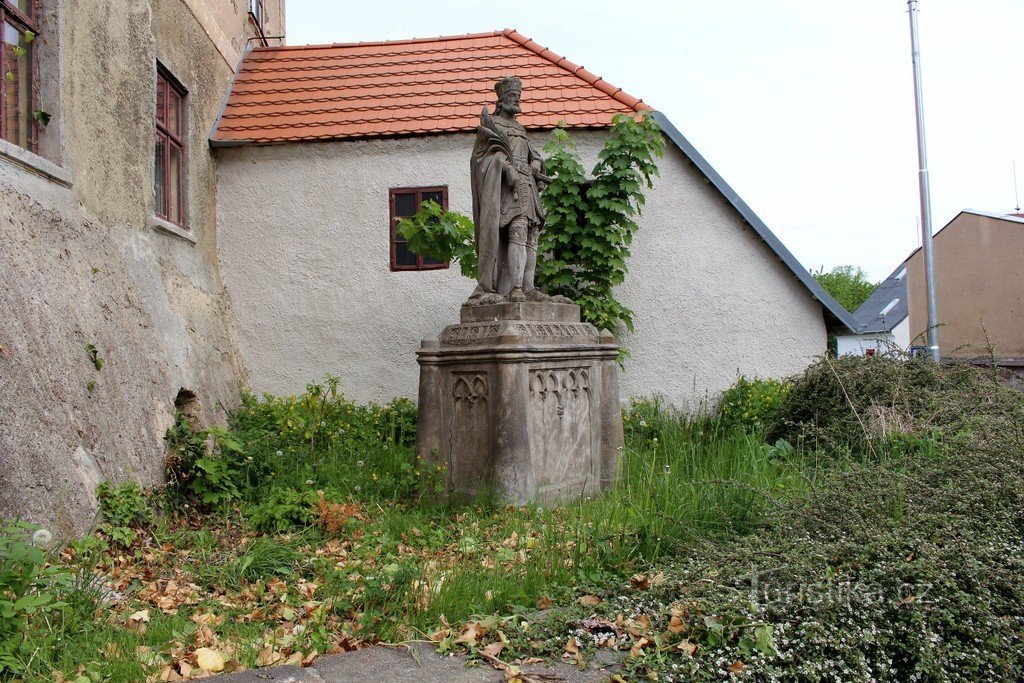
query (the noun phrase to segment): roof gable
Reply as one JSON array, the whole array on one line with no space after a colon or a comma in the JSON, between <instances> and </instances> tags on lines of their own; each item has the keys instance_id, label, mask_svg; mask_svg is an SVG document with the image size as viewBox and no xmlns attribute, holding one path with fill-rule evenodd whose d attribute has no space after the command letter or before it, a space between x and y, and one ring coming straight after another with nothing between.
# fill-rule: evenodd
<instances>
[{"instance_id":1,"label":"roof gable","mask_svg":"<svg viewBox=\"0 0 1024 683\"><path fill-rule=\"evenodd\" d=\"M225 107L210 139L213 146L355 139L475 131L482 106L495 100L493 85L501 77L512 74L524 81L523 111L517 119L529 129L550 129L563 120L569 128L601 128L609 126L614 115L650 109L646 104L511 29L498 32L436 38L345 44L253 48L243 59Z\"/></svg>"}]
</instances>

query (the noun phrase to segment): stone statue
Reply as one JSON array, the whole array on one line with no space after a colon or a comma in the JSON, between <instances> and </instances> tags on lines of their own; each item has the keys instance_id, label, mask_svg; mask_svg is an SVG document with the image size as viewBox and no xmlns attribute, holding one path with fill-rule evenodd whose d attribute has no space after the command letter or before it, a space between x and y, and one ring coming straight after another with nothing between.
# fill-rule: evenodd
<instances>
[{"instance_id":1,"label":"stone statue","mask_svg":"<svg viewBox=\"0 0 1024 683\"><path fill-rule=\"evenodd\" d=\"M538 239L545 217L545 211L540 199L540 193L550 180L544 173L543 159L530 144L524 127L514 119L520 111L521 81L513 76L506 76L496 84L497 102L493 116L483 109L471 160L471 180L476 247L478 258L478 285L468 301L469 305L485 305L505 302L548 301L553 299L534 286ZM568 298L554 297L558 303L569 303Z\"/></svg>"}]
</instances>

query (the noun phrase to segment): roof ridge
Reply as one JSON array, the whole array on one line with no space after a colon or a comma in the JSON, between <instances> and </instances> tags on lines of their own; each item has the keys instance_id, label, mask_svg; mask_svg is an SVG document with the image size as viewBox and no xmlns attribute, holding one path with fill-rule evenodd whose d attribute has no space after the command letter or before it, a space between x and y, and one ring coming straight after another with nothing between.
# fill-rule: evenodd
<instances>
[{"instance_id":1,"label":"roof ridge","mask_svg":"<svg viewBox=\"0 0 1024 683\"><path fill-rule=\"evenodd\" d=\"M308 49L322 49L392 45L409 44L452 40L473 39L503 35L503 31L493 31L470 34L454 35L431 37L373 41L363 41L344 43L320 44L269 46L265 47L261 46L252 48L251 52L266 52L299 50Z\"/></svg>"},{"instance_id":2,"label":"roof ridge","mask_svg":"<svg viewBox=\"0 0 1024 683\"><path fill-rule=\"evenodd\" d=\"M469 48L453 46L454 47L428 49L430 48L407 50L403 52L393 51L384 51L370 52L359 56L363 58L370 57L415 55L457 52L463 52L468 49L474 49L482 51L505 50L510 48L505 42L497 42L493 43L482 44ZM263 48L264 57L254 62L258 64L280 62L299 62L328 58L323 56L290 55L286 56L269 54L267 48ZM378 45L372 45L366 43L357 45L363 47L387 47L396 43L382 43ZM314 49L328 49L346 46L338 45L327 45ZM340 60L350 59L351 55L345 54L332 58ZM297 52L309 46L288 46ZM495 36L486 37L502 37L502 33Z\"/></svg>"},{"instance_id":3,"label":"roof ridge","mask_svg":"<svg viewBox=\"0 0 1024 683\"><path fill-rule=\"evenodd\" d=\"M636 111L654 110L651 106L625 92L622 88L614 86L595 74L544 47L513 29L508 28L499 33L563 69L578 77L606 94Z\"/></svg>"}]
</instances>

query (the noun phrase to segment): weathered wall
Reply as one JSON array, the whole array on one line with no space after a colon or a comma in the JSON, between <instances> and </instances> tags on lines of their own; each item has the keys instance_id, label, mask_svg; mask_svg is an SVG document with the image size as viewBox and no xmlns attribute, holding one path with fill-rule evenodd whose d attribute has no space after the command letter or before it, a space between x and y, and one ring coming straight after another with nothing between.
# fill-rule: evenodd
<instances>
[{"instance_id":1,"label":"weathered wall","mask_svg":"<svg viewBox=\"0 0 1024 683\"><path fill-rule=\"evenodd\" d=\"M230 84L231 68L186 0L70 0L42 3L50 33L43 33L43 107L55 114L40 143L39 153L60 165L65 183L43 178L31 168L46 164L9 148L0 149L0 233L4 246L0 259L0 431L0 514L56 523L61 531L81 530L90 523L95 505L93 491L98 481L134 477L149 485L162 478L163 434L173 419L174 399L182 387L198 394L205 421L221 419L225 408L237 403L242 367L233 341L216 259L215 169L205 142ZM153 230L153 166L156 60L164 64L187 89L187 193L190 239ZM93 343L106 364L97 371L85 349ZM224 0L217 5L245 4Z\"/></svg>"},{"instance_id":2,"label":"weathered wall","mask_svg":"<svg viewBox=\"0 0 1024 683\"><path fill-rule=\"evenodd\" d=\"M219 149L218 190L219 257L240 344L254 389L289 394L330 373L340 375L348 395L358 400L385 400L395 395L416 396L418 372L414 355L420 340L457 321L458 309L474 287L456 271L389 272L388 187L448 185L450 209L469 214L471 209L468 162L474 139L469 134L414 139ZM662 394L680 406L714 396L736 379L736 373L778 376L797 372L826 347L821 306L674 147L661 162L661 177L649 195L621 300L635 310L636 333L623 338L633 355L622 378L623 396ZM576 133L586 165L592 167L603 133Z\"/></svg>"},{"instance_id":3,"label":"weathered wall","mask_svg":"<svg viewBox=\"0 0 1024 683\"><path fill-rule=\"evenodd\" d=\"M939 344L942 355L965 358L989 355L989 342L993 343L995 356L1018 358L1024 357L1024 270L1020 256L1024 253L1024 221L1017 219L1003 220L962 212L935 236L933 244L936 273L936 290ZM910 338L919 338L915 343L923 344L927 327L927 316L923 251L919 250L907 261Z\"/></svg>"}]
</instances>

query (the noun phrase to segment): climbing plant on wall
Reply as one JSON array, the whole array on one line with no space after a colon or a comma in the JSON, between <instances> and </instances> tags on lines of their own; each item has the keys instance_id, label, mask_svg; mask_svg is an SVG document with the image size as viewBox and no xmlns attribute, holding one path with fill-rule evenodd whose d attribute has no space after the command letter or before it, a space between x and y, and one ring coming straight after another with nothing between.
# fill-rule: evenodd
<instances>
[{"instance_id":1,"label":"climbing plant on wall","mask_svg":"<svg viewBox=\"0 0 1024 683\"><path fill-rule=\"evenodd\" d=\"M565 127L557 127L545 149L546 171L553 180L541 195L548 215L540 240L536 284L547 293L567 296L580 305L583 320L613 332L633 328L632 311L616 299L614 290L627 276L630 247L644 201L644 190L651 187L658 170L655 159L662 155L664 145L660 129L652 117L617 115L591 175L588 179L574 143ZM397 227L412 251L441 261L459 260L463 275L476 277L472 225L466 217L454 212L444 212L436 205L425 201L419 214L399 222Z\"/></svg>"},{"instance_id":2,"label":"climbing plant on wall","mask_svg":"<svg viewBox=\"0 0 1024 683\"><path fill-rule=\"evenodd\" d=\"M617 332L621 326L633 331L632 311L616 299L614 288L623 283L628 271L628 260L633 237L639 227L636 221L644 203L644 189L652 187L653 179L658 173L655 159L663 154L663 139L658 125L652 118L617 115L589 180L585 175L574 144L564 128L555 129L549 144L545 147L547 170L554 180L541 196L548 213L540 244L537 277L537 284L550 294L563 294L580 304L583 319L599 328Z\"/></svg>"}]
</instances>

